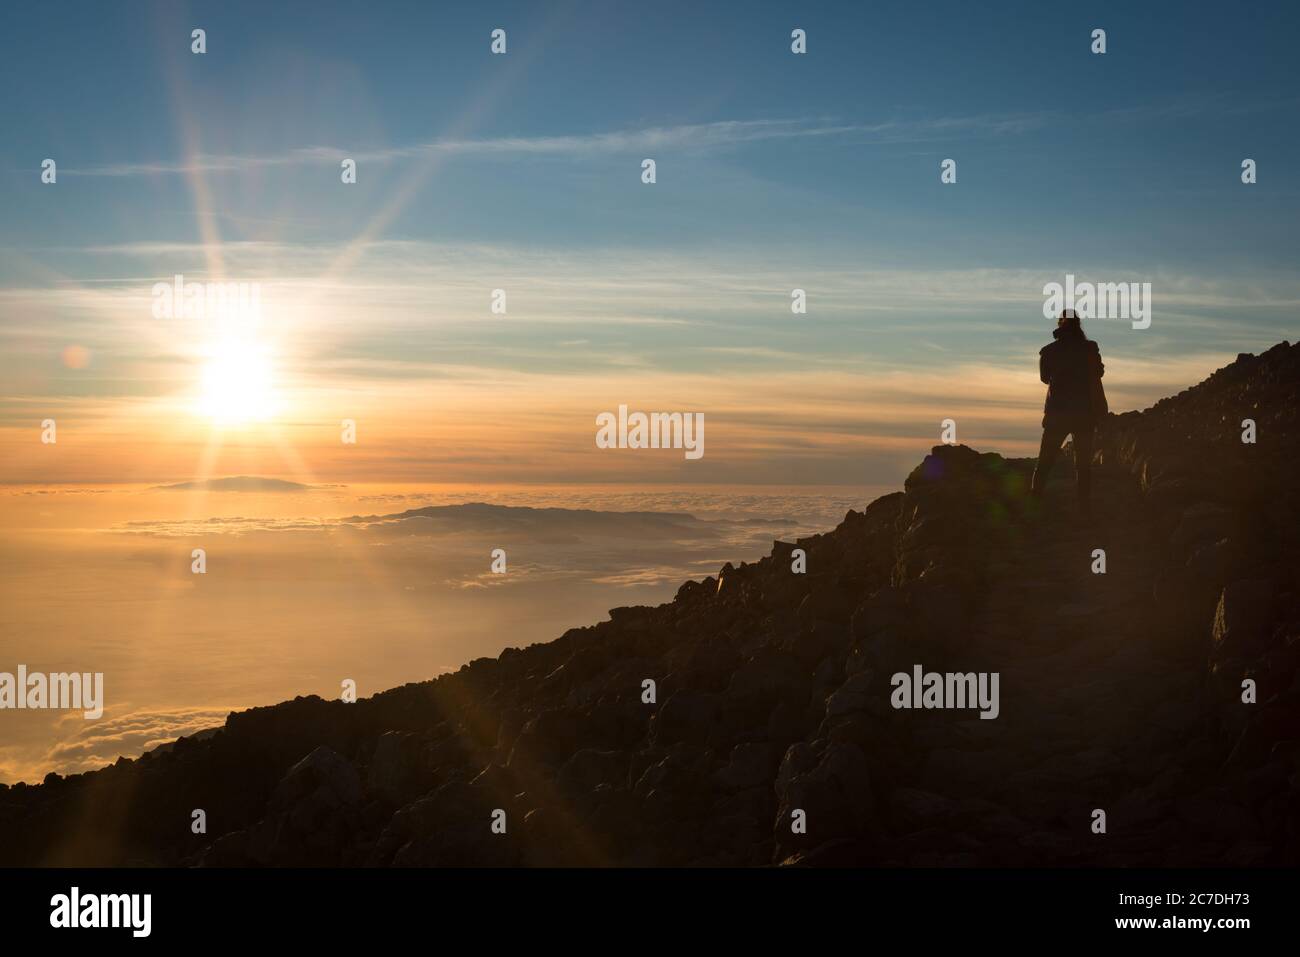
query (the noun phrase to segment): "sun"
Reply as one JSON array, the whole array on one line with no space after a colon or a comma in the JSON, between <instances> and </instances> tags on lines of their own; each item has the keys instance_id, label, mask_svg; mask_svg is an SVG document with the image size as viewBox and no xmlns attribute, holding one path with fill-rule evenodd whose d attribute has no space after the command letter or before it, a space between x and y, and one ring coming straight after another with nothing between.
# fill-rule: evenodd
<instances>
[{"instance_id":1,"label":"sun","mask_svg":"<svg viewBox=\"0 0 1300 957\"><path fill-rule=\"evenodd\" d=\"M242 425L270 419L276 412L276 400L272 381L273 365L269 348L253 340L229 339L214 344L205 351L199 406L201 412L220 425Z\"/></svg>"}]
</instances>

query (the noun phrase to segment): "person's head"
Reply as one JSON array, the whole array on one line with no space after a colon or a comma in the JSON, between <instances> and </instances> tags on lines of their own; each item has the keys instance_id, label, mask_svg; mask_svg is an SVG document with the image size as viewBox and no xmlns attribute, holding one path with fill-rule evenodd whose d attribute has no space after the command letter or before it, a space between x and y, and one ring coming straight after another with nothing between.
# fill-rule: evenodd
<instances>
[{"instance_id":1,"label":"person's head","mask_svg":"<svg viewBox=\"0 0 1300 957\"><path fill-rule=\"evenodd\" d=\"M1075 309L1064 309L1058 318L1056 328L1053 333L1053 337L1058 339L1064 336L1071 337L1076 336L1083 337L1080 319Z\"/></svg>"}]
</instances>

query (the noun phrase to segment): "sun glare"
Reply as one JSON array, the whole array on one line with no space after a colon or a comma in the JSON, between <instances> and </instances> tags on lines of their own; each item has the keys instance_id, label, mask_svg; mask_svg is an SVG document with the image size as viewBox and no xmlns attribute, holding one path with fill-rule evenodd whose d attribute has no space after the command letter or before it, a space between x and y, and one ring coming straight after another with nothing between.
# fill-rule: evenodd
<instances>
[{"instance_id":1,"label":"sun glare","mask_svg":"<svg viewBox=\"0 0 1300 957\"><path fill-rule=\"evenodd\" d=\"M267 420L275 413L275 398L272 383L272 363L269 349L258 343L246 340L228 340L216 344L207 351L202 373L200 410L217 424L238 425Z\"/></svg>"}]
</instances>

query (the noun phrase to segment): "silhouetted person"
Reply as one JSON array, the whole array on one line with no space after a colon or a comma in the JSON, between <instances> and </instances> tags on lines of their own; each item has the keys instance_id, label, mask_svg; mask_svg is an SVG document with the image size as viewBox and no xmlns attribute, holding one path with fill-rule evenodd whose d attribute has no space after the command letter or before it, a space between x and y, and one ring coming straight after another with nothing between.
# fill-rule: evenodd
<instances>
[{"instance_id":1,"label":"silhouetted person","mask_svg":"<svg viewBox=\"0 0 1300 957\"><path fill-rule=\"evenodd\" d=\"M1072 435L1078 499L1081 511L1085 516L1089 513L1090 475L1094 430L1097 420L1107 412L1100 380L1105 371L1096 342L1086 338L1075 310L1064 310L1053 333L1055 341L1040 350L1040 378L1048 387L1042 424L1043 431L1037 463L1031 482L1031 494L1041 497L1049 473L1067 436Z\"/></svg>"}]
</instances>

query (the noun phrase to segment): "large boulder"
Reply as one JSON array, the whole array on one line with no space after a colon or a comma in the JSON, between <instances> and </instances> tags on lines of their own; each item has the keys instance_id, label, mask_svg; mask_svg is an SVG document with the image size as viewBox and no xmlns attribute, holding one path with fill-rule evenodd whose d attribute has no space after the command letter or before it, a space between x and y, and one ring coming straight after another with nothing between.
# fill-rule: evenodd
<instances>
[{"instance_id":1,"label":"large boulder","mask_svg":"<svg viewBox=\"0 0 1300 957\"><path fill-rule=\"evenodd\" d=\"M788 750L777 777L778 812L774 825L775 857L779 862L799 850L806 851L835 839L866 837L874 830L875 818L868 762L861 749L851 743L830 744L819 754L808 745L795 745ZM795 811L802 811L807 833L794 833Z\"/></svg>"},{"instance_id":2,"label":"large boulder","mask_svg":"<svg viewBox=\"0 0 1300 957\"><path fill-rule=\"evenodd\" d=\"M315 749L290 768L276 787L271 797L270 808L274 811L291 809L310 799L338 806L357 804L362 797L360 777L354 765L330 748L322 746Z\"/></svg>"},{"instance_id":3,"label":"large boulder","mask_svg":"<svg viewBox=\"0 0 1300 957\"><path fill-rule=\"evenodd\" d=\"M520 773L543 773L560 765L584 745L589 743L587 738L590 722L582 712L574 709L546 709L527 722L516 739L508 759L508 766Z\"/></svg>"},{"instance_id":4,"label":"large boulder","mask_svg":"<svg viewBox=\"0 0 1300 957\"><path fill-rule=\"evenodd\" d=\"M776 769L772 747L766 743L746 742L736 745L731 751L727 764L714 774L714 782L726 791L741 791L770 784Z\"/></svg>"},{"instance_id":5,"label":"large boulder","mask_svg":"<svg viewBox=\"0 0 1300 957\"><path fill-rule=\"evenodd\" d=\"M328 747L320 746L293 765L276 786L269 801L267 815L244 833L215 841L204 862L213 865L243 859L240 863L282 866L334 866L358 862L352 859L362 824L359 808L362 796L361 778L353 764Z\"/></svg>"},{"instance_id":6,"label":"large boulder","mask_svg":"<svg viewBox=\"0 0 1300 957\"><path fill-rule=\"evenodd\" d=\"M1268 580L1239 580L1224 587L1215 613L1213 634L1216 650L1225 657L1234 657L1252 654L1260 649L1267 637L1272 618L1273 586Z\"/></svg>"},{"instance_id":7,"label":"large boulder","mask_svg":"<svg viewBox=\"0 0 1300 957\"><path fill-rule=\"evenodd\" d=\"M527 810L490 793L488 789L464 782L448 782L424 798L396 813L377 842L372 862L417 867L446 866L506 866L517 862L521 841L514 835L521 829ZM493 833L494 813L505 811L506 833Z\"/></svg>"}]
</instances>

